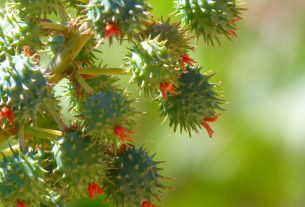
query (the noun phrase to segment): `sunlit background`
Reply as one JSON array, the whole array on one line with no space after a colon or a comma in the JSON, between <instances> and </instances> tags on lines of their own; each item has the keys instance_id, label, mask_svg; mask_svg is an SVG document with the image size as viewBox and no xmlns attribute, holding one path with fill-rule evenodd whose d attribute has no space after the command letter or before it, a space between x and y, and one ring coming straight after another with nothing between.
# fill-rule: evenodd
<instances>
[{"instance_id":1,"label":"sunlit background","mask_svg":"<svg viewBox=\"0 0 305 207\"><path fill-rule=\"evenodd\" d=\"M215 134L213 139L209 138L204 130L190 138L185 134L173 133L166 122L162 125L163 120L159 115L157 102L152 102L139 97L134 87L128 85L128 77L122 78L122 87L127 87L139 101L136 107L146 113L138 117L138 122L136 138L138 146L144 145L152 154L157 152L156 159L167 162L159 166L164 167L163 175L172 179L163 181L170 189L166 191L157 205L164 207L305 207L305 0L246 0L243 6L249 9L243 13L243 20L239 24L238 38L233 42L223 39L221 48L208 46L201 40L198 41L196 51L190 55L207 71L212 70L216 73L213 80L223 82L220 89L228 103L218 122L212 124ZM112 67L118 67L122 65L122 60L126 51L125 46L115 46L111 48L106 44L102 46L104 53L101 57L105 63ZM162 16L166 18L168 14L173 12L173 0L150 0L156 20ZM100 198L95 201L86 200L76 202L75 207L102 207Z\"/></svg>"},{"instance_id":2,"label":"sunlit background","mask_svg":"<svg viewBox=\"0 0 305 207\"><path fill-rule=\"evenodd\" d=\"M159 117L158 104L140 99L139 108L147 113L139 117L136 137L138 145L144 144L152 153L157 152L157 159L167 161L163 166L165 176L176 179L165 181L167 185L174 189L166 191L159 206L166 207L305 207L305 12L305 0L247 0L243 6L249 9L243 13L243 20L239 25L238 38L232 42L224 40L222 47L208 47L200 40L195 53L190 55L207 70L212 70L217 73L213 81L223 81L221 89L229 103L218 122L213 125L215 136L210 140L204 130L190 138L185 134L173 133L166 123L161 126L163 120ZM173 0L150 0L156 17L166 16L173 11ZM109 65L120 66L124 52L120 49L110 49L105 45L104 59ZM134 88L127 85L127 78L122 82L135 92ZM81 206L90 206L87 202ZM95 206L101 206L96 202Z\"/></svg>"},{"instance_id":3,"label":"sunlit background","mask_svg":"<svg viewBox=\"0 0 305 207\"><path fill-rule=\"evenodd\" d=\"M189 139L187 134L173 133L166 123L160 126L163 119L159 117L158 104L140 98L139 109L148 112L140 117L136 136L138 145L144 144L152 153L157 152L157 159L167 161L163 166L165 176L176 179L165 181L168 186L175 189L166 191L159 206L166 207L305 207L305 12L305 0L247 0L243 6L249 9L242 14L244 19L239 25L238 38L232 42L224 40L222 47L208 47L201 41L192 57L207 70L212 70L217 73L214 80L224 82L221 89L229 103L218 122L213 125L215 136L210 140L204 130ZM165 16L173 11L173 0L150 0L156 17ZM125 51L121 49L112 50L105 46L104 59L110 66L120 66ZM135 92L134 87L128 87ZM127 78L123 83L127 85Z\"/></svg>"},{"instance_id":4,"label":"sunlit background","mask_svg":"<svg viewBox=\"0 0 305 207\"><path fill-rule=\"evenodd\" d=\"M195 53L190 55L207 70L212 70L217 73L213 81L223 81L221 89L225 95L225 99L229 102L219 121L213 125L215 132L214 138L210 140L204 130L190 138L185 134L173 133L166 123L161 126L163 119L159 117L158 104L140 98L138 107L147 113L138 118L138 125L136 138L139 146L143 144L153 153L157 152L157 159L165 161L163 175L175 179L164 182L174 190L166 190L159 205L163 207L305 207L305 12L305 0L247 0L243 6L249 9L243 13L243 20L239 25L238 38L232 42L224 40L221 47L208 47L200 40ZM124 49L109 49L107 44L103 57L106 63L112 66L120 66L125 53ZM150 0L156 17L166 16L173 11L173 0ZM128 80L124 79L122 83L137 95L136 90L128 85ZM90 206L86 202L78 206ZM91 206L100 206L100 201Z\"/></svg>"}]
</instances>

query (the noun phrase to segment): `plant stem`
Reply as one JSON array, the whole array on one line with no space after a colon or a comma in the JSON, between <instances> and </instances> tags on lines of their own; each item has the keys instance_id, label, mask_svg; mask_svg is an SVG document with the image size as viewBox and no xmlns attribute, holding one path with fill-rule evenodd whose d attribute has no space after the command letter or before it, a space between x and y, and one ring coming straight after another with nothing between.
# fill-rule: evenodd
<instances>
[{"instance_id":1,"label":"plant stem","mask_svg":"<svg viewBox=\"0 0 305 207\"><path fill-rule=\"evenodd\" d=\"M77 81L87 94L93 95L92 94L94 93L94 89L86 82L84 78L82 78L80 73L77 69L74 73L74 77L76 81Z\"/></svg>"},{"instance_id":2,"label":"plant stem","mask_svg":"<svg viewBox=\"0 0 305 207\"><path fill-rule=\"evenodd\" d=\"M96 76L105 75L130 75L131 73L126 71L125 69L119 68L84 68L79 71L81 75L98 75Z\"/></svg>"},{"instance_id":3,"label":"plant stem","mask_svg":"<svg viewBox=\"0 0 305 207\"><path fill-rule=\"evenodd\" d=\"M66 26L61 24L46 22L40 22L39 24L38 22L38 27L39 25L40 29L45 30L49 30L55 32L55 33L66 34L69 32L69 27Z\"/></svg>"},{"instance_id":4,"label":"plant stem","mask_svg":"<svg viewBox=\"0 0 305 207\"><path fill-rule=\"evenodd\" d=\"M70 35L61 48L50 63L47 68L47 72L49 73L49 82L53 84L57 83L64 78L67 74L66 74L69 67L75 58L79 53L84 46L88 41L92 35L92 32L90 31L90 27L88 23L83 23L77 27L79 28L75 30L72 30Z\"/></svg>"},{"instance_id":5,"label":"plant stem","mask_svg":"<svg viewBox=\"0 0 305 207\"><path fill-rule=\"evenodd\" d=\"M62 5L58 5L58 10L61 20L61 24L66 25L67 25L68 21L68 16L66 12L65 7Z\"/></svg>"},{"instance_id":6,"label":"plant stem","mask_svg":"<svg viewBox=\"0 0 305 207\"><path fill-rule=\"evenodd\" d=\"M19 144L21 151L26 152L26 146L25 135L25 131L24 124L22 124L18 126L17 132L19 143Z\"/></svg>"},{"instance_id":7,"label":"plant stem","mask_svg":"<svg viewBox=\"0 0 305 207\"><path fill-rule=\"evenodd\" d=\"M45 101L45 104L51 115L61 131L66 131L68 128L64 122L60 114L60 113L57 112L54 106L55 105L47 101Z\"/></svg>"},{"instance_id":8,"label":"plant stem","mask_svg":"<svg viewBox=\"0 0 305 207\"><path fill-rule=\"evenodd\" d=\"M25 133L28 134L44 137L46 137L46 139L54 138L59 137L63 135L63 132L56 130L49 129L37 127L28 127L25 129Z\"/></svg>"}]
</instances>

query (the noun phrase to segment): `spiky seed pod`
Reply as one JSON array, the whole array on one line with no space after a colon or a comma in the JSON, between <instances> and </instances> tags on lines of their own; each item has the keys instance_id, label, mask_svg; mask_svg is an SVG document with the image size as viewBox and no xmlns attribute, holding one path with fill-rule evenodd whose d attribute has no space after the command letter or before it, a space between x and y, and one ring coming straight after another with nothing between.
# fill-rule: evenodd
<instances>
[{"instance_id":1,"label":"spiky seed pod","mask_svg":"<svg viewBox=\"0 0 305 207\"><path fill-rule=\"evenodd\" d=\"M142 148L137 148L132 146L127 148L126 151L116 157L113 162L113 168L110 168L107 173L107 178L104 183L104 188L107 195L111 198L113 202L116 207L126 207L141 206L142 201L152 201L158 199L164 186L161 184L159 172L158 163L153 160L153 156L149 156L147 152Z\"/></svg>"},{"instance_id":2,"label":"spiky seed pod","mask_svg":"<svg viewBox=\"0 0 305 207\"><path fill-rule=\"evenodd\" d=\"M12 150L12 155L8 157L4 157L2 162L0 162L0 201L6 205L4 206L16 206L17 202L20 201L24 202L28 206L39 207L41 203L46 203L46 197L48 194L48 185L45 183L44 178L47 172L39 165L39 161L36 155L33 155L33 153L28 153L18 152Z\"/></svg>"},{"instance_id":3,"label":"spiky seed pod","mask_svg":"<svg viewBox=\"0 0 305 207\"><path fill-rule=\"evenodd\" d=\"M165 20L161 19L160 21L156 22L152 22L147 28L147 29L141 32L140 35L142 39L155 38L159 37L158 41L166 41L166 42L165 46L170 49L174 52L177 52L182 55L189 53L187 52L194 49L191 45L190 47L190 42L189 42L191 38L187 30L182 27L181 23L172 23L171 24L170 19Z\"/></svg>"},{"instance_id":4,"label":"spiky seed pod","mask_svg":"<svg viewBox=\"0 0 305 207\"><path fill-rule=\"evenodd\" d=\"M242 9L236 0L175 0L176 8L176 12L182 16L182 22L189 26L192 31L194 31L197 37L202 36L206 42L213 45L216 40L220 45L220 36L225 36L230 39L236 36L236 29L235 22L241 19L240 14Z\"/></svg>"},{"instance_id":5,"label":"spiky seed pod","mask_svg":"<svg viewBox=\"0 0 305 207\"><path fill-rule=\"evenodd\" d=\"M62 176L54 183L55 187L60 190L62 199L65 200L66 203L71 201L76 198L83 197L88 197L88 191L87 193L88 184L93 182L100 183L105 177L105 173L107 169L108 163L108 159L105 153L105 145L94 142L92 138L84 135L77 131L71 131L62 137L59 141L55 143L52 150L57 166L53 174Z\"/></svg>"},{"instance_id":6,"label":"spiky seed pod","mask_svg":"<svg viewBox=\"0 0 305 207\"><path fill-rule=\"evenodd\" d=\"M82 13L84 12L84 8L86 4L86 3L83 2L79 0L63 0L65 4L66 4L68 8L72 8L76 10L78 13Z\"/></svg>"},{"instance_id":7,"label":"spiky seed pod","mask_svg":"<svg viewBox=\"0 0 305 207\"><path fill-rule=\"evenodd\" d=\"M86 102L84 106L82 111L81 116L83 120L84 126L88 132L98 139L108 140L111 142L115 142L119 141L117 134L115 132L116 127L124 127L127 131L131 132L134 125L133 119L135 115L135 110L131 106L132 101L128 99L128 94L117 90L108 89L108 90L98 93L90 97Z\"/></svg>"},{"instance_id":8,"label":"spiky seed pod","mask_svg":"<svg viewBox=\"0 0 305 207\"><path fill-rule=\"evenodd\" d=\"M42 17L45 18L49 15L58 13L58 7L63 5L62 4L61 0L14 0L13 2L9 3L11 7L12 8L18 11L20 17L25 18L34 18L38 17L38 18Z\"/></svg>"},{"instance_id":9,"label":"spiky seed pod","mask_svg":"<svg viewBox=\"0 0 305 207\"><path fill-rule=\"evenodd\" d=\"M12 110L16 121L20 123L28 121L29 117L34 120L38 112L42 112L44 109L44 101L49 100L53 100L50 93L48 91L48 86L47 81L43 74L38 66L33 63L31 59L22 54L11 56L6 56L6 60L0 63L0 107L9 106Z\"/></svg>"},{"instance_id":10,"label":"spiky seed pod","mask_svg":"<svg viewBox=\"0 0 305 207\"><path fill-rule=\"evenodd\" d=\"M74 82L70 80L63 86L64 88L63 97L67 98L69 102L69 111L73 111L77 114L81 113L83 107L86 101L90 96L90 94L86 94L76 81ZM115 90L117 87L114 83L118 81L118 78L106 75L102 75L98 77L93 77L89 75L90 76L84 76L88 84L92 88L97 92L101 91L105 91L111 89Z\"/></svg>"},{"instance_id":11,"label":"spiky seed pod","mask_svg":"<svg viewBox=\"0 0 305 207\"><path fill-rule=\"evenodd\" d=\"M112 35L107 32L107 25L112 25L118 28L118 35L120 40L126 35L130 39L138 34L137 32L141 31L143 27L143 22L147 21L149 17L149 12L150 8L145 2L145 0L90 0L86 7L86 16L88 21L91 22L93 28L96 32L99 39L106 37L110 37L110 41L112 39Z\"/></svg>"},{"instance_id":12,"label":"spiky seed pod","mask_svg":"<svg viewBox=\"0 0 305 207\"><path fill-rule=\"evenodd\" d=\"M34 50L39 49L42 45L39 36L39 30L33 23L27 22L23 20L17 15L16 11L14 11L6 7L0 9L0 56L5 56L7 53L14 54L18 48L19 50L23 48L23 46L28 46Z\"/></svg>"},{"instance_id":13,"label":"spiky seed pod","mask_svg":"<svg viewBox=\"0 0 305 207\"><path fill-rule=\"evenodd\" d=\"M209 83L209 78L212 77L200 73L200 67L195 67L187 66L187 72L182 74L179 80L179 84L177 89L177 93L173 94L168 94L166 99L160 97L162 115L168 117L170 126L174 128L174 132L180 125L180 131L184 131L188 132L190 136L193 130L196 132L203 127L202 124L206 118L216 117L218 111L223 109L220 106L223 102L215 90L215 86L218 84Z\"/></svg>"},{"instance_id":14,"label":"spiky seed pod","mask_svg":"<svg viewBox=\"0 0 305 207\"><path fill-rule=\"evenodd\" d=\"M130 82L137 84L140 89L143 89L145 95L153 97L158 93L160 86L160 82L170 82L174 84L176 83L179 77L180 73L180 67L178 62L179 58L179 55L166 47L166 41L159 41L158 37L153 39L148 39L134 45L129 51L125 59L125 65L133 74L130 80Z\"/></svg>"}]
</instances>

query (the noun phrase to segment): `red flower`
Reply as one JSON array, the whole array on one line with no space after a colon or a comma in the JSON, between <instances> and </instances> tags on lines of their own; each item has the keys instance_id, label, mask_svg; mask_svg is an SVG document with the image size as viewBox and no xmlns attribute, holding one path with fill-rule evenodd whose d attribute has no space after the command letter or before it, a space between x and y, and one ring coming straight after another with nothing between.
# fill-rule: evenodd
<instances>
[{"instance_id":1,"label":"red flower","mask_svg":"<svg viewBox=\"0 0 305 207\"><path fill-rule=\"evenodd\" d=\"M88 192L90 199L94 199L96 195L97 194L102 195L104 194L104 190L96 183L89 183L88 186Z\"/></svg>"},{"instance_id":2,"label":"red flower","mask_svg":"<svg viewBox=\"0 0 305 207\"><path fill-rule=\"evenodd\" d=\"M236 17L234 18L233 18L229 24L235 24L241 20L242 19Z\"/></svg>"},{"instance_id":3,"label":"red flower","mask_svg":"<svg viewBox=\"0 0 305 207\"><path fill-rule=\"evenodd\" d=\"M194 65L195 61L191 58L190 58L188 54L184 55L181 55L180 58L179 62L181 66L183 72L187 72L187 70L185 64L192 65L190 66Z\"/></svg>"},{"instance_id":4,"label":"red flower","mask_svg":"<svg viewBox=\"0 0 305 207\"><path fill-rule=\"evenodd\" d=\"M11 109L9 108L11 107L5 106L0 110L0 124L2 120L7 117L12 127L15 127L13 113Z\"/></svg>"},{"instance_id":5,"label":"red flower","mask_svg":"<svg viewBox=\"0 0 305 207\"><path fill-rule=\"evenodd\" d=\"M173 94L177 94L177 90L176 89L171 83L167 82L164 82L160 83L160 90L162 95L165 100L167 99L167 92L169 92Z\"/></svg>"},{"instance_id":6,"label":"red flower","mask_svg":"<svg viewBox=\"0 0 305 207\"><path fill-rule=\"evenodd\" d=\"M130 131L129 131L125 128L119 125L118 125L114 128L114 132L117 137L122 141L125 142L125 140L133 141L134 139L135 138L131 138L128 136L135 133Z\"/></svg>"},{"instance_id":7,"label":"red flower","mask_svg":"<svg viewBox=\"0 0 305 207\"><path fill-rule=\"evenodd\" d=\"M16 207L26 207L26 205L24 201L20 200L18 200L17 203Z\"/></svg>"},{"instance_id":8,"label":"red flower","mask_svg":"<svg viewBox=\"0 0 305 207\"><path fill-rule=\"evenodd\" d=\"M105 37L108 38L114 35L119 35L121 31L120 30L115 24L116 23L106 23L106 27L105 28L106 30Z\"/></svg>"},{"instance_id":9,"label":"red flower","mask_svg":"<svg viewBox=\"0 0 305 207\"><path fill-rule=\"evenodd\" d=\"M142 203L142 207L158 207L154 205L147 201L145 201Z\"/></svg>"},{"instance_id":10,"label":"red flower","mask_svg":"<svg viewBox=\"0 0 305 207\"><path fill-rule=\"evenodd\" d=\"M214 117L212 117L204 118L203 122L201 124L207 131L208 134L210 138L212 138L214 131L213 131L208 123L209 122L216 122L220 115L219 113L218 115L217 115Z\"/></svg>"},{"instance_id":11,"label":"red flower","mask_svg":"<svg viewBox=\"0 0 305 207\"><path fill-rule=\"evenodd\" d=\"M231 29L228 29L227 32L232 38L237 37L237 35L235 31Z\"/></svg>"}]
</instances>

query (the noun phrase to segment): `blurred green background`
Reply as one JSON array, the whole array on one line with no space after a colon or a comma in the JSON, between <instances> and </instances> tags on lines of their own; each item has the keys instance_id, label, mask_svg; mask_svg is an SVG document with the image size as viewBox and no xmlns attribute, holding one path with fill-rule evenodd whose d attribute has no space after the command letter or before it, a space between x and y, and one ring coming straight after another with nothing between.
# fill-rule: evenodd
<instances>
[{"instance_id":1,"label":"blurred green background","mask_svg":"<svg viewBox=\"0 0 305 207\"><path fill-rule=\"evenodd\" d=\"M167 207L305 207L305 13L305 0L246 0L244 6L249 9L243 13L243 20L239 25L238 38L232 42L223 39L223 47L214 47L206 46L200 39L195 53L190 55L207 70L212 70L217 73L214 80L223 82L222 89L229 103L218 122L212 125L215 131L214 139L209 139L204 130L189 139L187 134L173 133L166 124L159 126L163 119L159 117L158 104L139 98L138 107L148 113L138 118L137 139L138 146L144 144L152 153L157 152L157 159L167 161L163 166L166 177L176 178L165 183L176 190L167 190L158 206ZM104 60L111 66L120 66L125 52L124 47L110 48L106 45L104 49ZM156 17L165 16L173 11L173 0L150 0ZM74 206L100 206L99 201L91 205L85 201ZM137 95L135 88L127 85L129 80L125 79L121 82Z\"/></svg>"},{"instance_id":2,"label":"blurred green background","mask_svg":"<svg viewBox=\"0 0 305 207\"><path fill-rule=\"evenodd\" d=\"M216 74L213 81L223 81L221 88L228 103L218 122L212 124L215 134L213 139L209 138L204 130L189 139L187 134L173 133L167 122L161 126L163 119L159 117L158 104L144 99L138 96L134 86L128 86L128 77L123 78L121 82L123 87L127 87L138 100L137 109L148 112L138 117L138 125L136 131L137 146L145 145L152 153L157 152L156 159L165 161L163 175L175 179L163 181L173 189L165 191L161 202L156 205L164 207L305 207L305 0L245 0L244 7L249 9L243 13L243 20L239 25L238 38L234 41L223 40L222 47L208 47L201 39L197 43L197 50L190 55L207 70L213 70ZM118 67L122 65L122 60L126 51L125 46L116 45L110 49L107 44L102 46L104 53L102 57L105 63L112 67ZM167 17L169 13L173 12L173 0L150 0L156 20L162 16ZM73 207L102 207L101 197L95 201L85 200L77 201Z\"/></svg>"}]
</instances>

